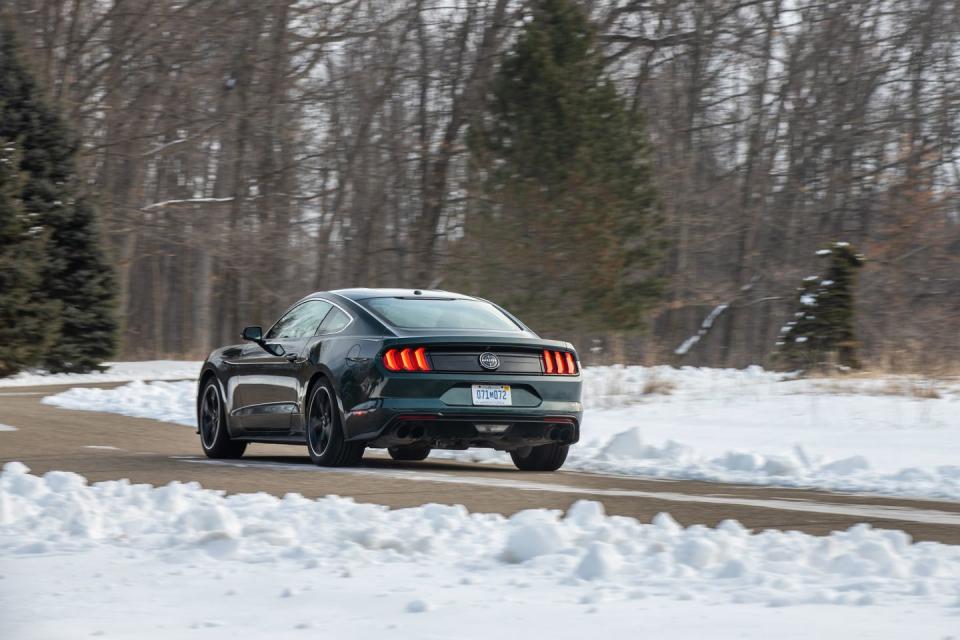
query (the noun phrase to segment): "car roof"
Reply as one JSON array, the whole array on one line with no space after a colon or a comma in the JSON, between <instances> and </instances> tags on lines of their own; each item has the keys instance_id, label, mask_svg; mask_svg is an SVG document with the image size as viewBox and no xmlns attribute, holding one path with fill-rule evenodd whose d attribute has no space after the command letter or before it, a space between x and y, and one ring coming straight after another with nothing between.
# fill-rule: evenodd
<instances>
[{"instance_id":1,"label":"car roof","mask_svg":"<svg viewBox=\"0 0 960 640\"><path fill-rule=\"evenodd\" d=\"M420 297L427 298L436 297L460 299L476 299L472 297L454 292L440 290L420 289L382 288L350 288L335 290L328 292L355 301L371 298L386 297Z\"/></svg>"}]
</instances>

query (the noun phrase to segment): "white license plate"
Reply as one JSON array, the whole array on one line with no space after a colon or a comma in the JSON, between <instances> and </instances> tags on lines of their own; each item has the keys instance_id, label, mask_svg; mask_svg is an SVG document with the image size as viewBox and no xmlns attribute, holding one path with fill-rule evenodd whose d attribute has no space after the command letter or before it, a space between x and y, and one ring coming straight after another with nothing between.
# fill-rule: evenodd
<instances>
[{"instance_id":1,"label":"white license plate","mask_svg":"<svg viewBox=\"0 0 960 640\"><path fill-rule=\"evenodd\" d=\"M476 384L472 386L472 400L474 405L497 406L509 406L512 404L511 393L511 387L508 385L498 385Z\"/></svg>"}]
</instances>

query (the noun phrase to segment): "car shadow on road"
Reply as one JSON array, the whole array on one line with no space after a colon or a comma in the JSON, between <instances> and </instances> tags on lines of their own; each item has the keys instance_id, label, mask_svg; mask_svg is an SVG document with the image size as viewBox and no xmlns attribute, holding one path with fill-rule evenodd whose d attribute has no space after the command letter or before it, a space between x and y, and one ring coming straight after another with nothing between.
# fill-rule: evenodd
<instances>
[{"instance_id":1,"label":"car shadow on road","mask_svg":"<svg viewBox=\"0 0 960 640\"><path fill-rule=\"evenodd\" d=\"M486 463L465 463L456 461L440 460L427 460L415 462L393 460L386 457L379 457L365 456L358 468L419 471L448 472L498 473L507 472L517 472L515 468L505 465L497 465ZM312 460L307 456L252 455L248 454L243 456L242 460L247 463L263 462L263 463L313 466Z\"/></svg>"}]
</instances>

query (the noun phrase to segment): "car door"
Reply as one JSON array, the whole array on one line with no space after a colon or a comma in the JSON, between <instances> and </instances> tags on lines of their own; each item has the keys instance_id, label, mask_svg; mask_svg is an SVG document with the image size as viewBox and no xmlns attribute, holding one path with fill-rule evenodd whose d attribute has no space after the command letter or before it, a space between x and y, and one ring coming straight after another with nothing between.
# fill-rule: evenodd
<instances>
[{"instance_id":1,"label":"car door","mask_svg":"<svg viewBox=\"0 0 960 640\"><path fill-rule=\"evenodd\" d=\"M303 354L308 343L333 305L325 300L314 299L301 302L286 313L265 335L263 346L253 343L245 345L237 364L234 418L244 433L289 432L291 424L291 416L298 411L298 375L305 362Z\"/></svg>"}]
</instances>

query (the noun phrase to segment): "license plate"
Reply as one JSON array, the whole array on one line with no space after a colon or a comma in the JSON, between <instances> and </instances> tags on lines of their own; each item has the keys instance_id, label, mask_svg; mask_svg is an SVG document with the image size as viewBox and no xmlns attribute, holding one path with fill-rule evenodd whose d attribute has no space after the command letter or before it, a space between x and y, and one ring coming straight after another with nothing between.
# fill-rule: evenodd
<instances>
[{"instance_id":1,"label":"license plate","mask_svg":"<svg viewBox=\"0 0 960 640\"><path fill-rule=\"evenodd\" d=\"M509 406L512 404L511 393L511 387L508 385L498 385L476 384L472 386L472 397L474 405L497 406Z\"/></svg>"}]
</instances>

